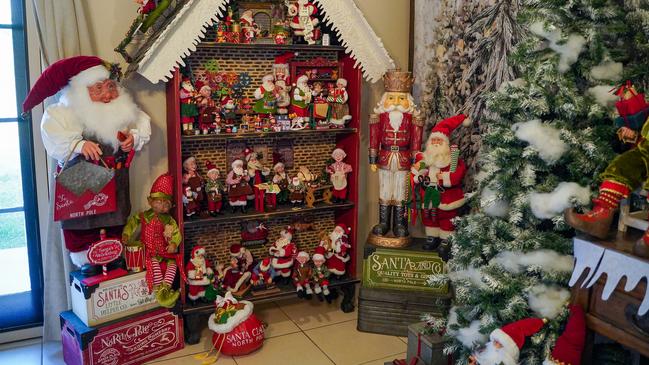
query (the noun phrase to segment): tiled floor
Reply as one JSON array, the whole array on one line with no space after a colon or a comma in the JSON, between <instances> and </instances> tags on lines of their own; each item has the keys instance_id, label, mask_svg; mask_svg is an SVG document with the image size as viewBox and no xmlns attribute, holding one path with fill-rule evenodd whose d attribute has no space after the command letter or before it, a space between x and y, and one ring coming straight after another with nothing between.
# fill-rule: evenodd
<instances>
[{"instance_id":1,"label":"tiled floor","mask_svg":"<svg viewBox=\"0 0 649 365\"><path fill-rule=\"evenodd\" d=\"M338 304L330 304L311 301L290 300L281 302L258 305L254 309L258 317L269 324L266 333L266 340L261 350L248 355L234 358L225 356L218 359L217 365L299 365L303 364L316 365L380 365L397 358L405 358L406 338L365 333L356 331L356 312L346 314L340 311ZM43 365L63 365L60 343L47 343L42 345L38 340L22 347L4 350L0 346L0 364ZM186 346L183 350L154 361L151 365L200 365L202 361L196 358L210 349L211 332L205 327L200 344Z\"/></svg>"}]
</instances>

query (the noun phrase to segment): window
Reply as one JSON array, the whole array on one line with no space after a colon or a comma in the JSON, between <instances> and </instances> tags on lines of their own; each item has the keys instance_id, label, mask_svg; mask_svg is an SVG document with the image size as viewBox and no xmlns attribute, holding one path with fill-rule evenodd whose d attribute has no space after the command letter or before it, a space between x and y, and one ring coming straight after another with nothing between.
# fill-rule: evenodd
<instances>
[{"instance_id":1,"label":"window","mask_svg":"<svg viewBox=\"0 0 649 365\"><path fill-rule=\"evenodd\" d=\"M0 94L0 309L0 332L40 325L42 321L42 282L38 219L36 208L36 188L34 173L33 131L30 119L20 117L20 105L27 93L29 88L24 7L24 0L0 0Z\"/></svg>"}]
</instances>

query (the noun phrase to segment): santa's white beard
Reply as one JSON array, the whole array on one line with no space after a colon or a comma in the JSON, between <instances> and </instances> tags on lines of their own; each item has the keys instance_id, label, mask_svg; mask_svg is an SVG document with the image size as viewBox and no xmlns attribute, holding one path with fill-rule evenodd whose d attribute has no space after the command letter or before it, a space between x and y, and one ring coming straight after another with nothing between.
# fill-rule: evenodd
<instances>
[{"instance_id":1,"label":"santa's white beard","mask_svg":"<svg viewBox=\"0 0 649 365\"><path fill-rule=\"evenodd\" d=\"M276 242L275 246L278 248L282 248L289 244L290 243L290 239L286 237L280 237Z\"/></svg>"},{"instance_id":2,"label":"santa's white beard","mask_svg":"<svg viewBox=\"0 0 649 365\"><path fill-rule=\"evenodd\" d=\"M498 365L502 364L507 365L517 365L517 360L511 357L504 347L497 348L492 340L485 345L485 347L478 352L474 354L479 365Z\"/></svg>"},{"instance_id":3,"label":"santa's white beard","mask_svg":"<svg viewBox=\"0 0 649 365\"><path fill-rule=\"evenodd\" d=\"M432 166L440 169L449 166L451 160L450 149L448 143L434 144L428 143L424 152L424 163L428 166Z\"/></svg>"},{"instance_id":4,"label":"santa's white beard","mask_svg":"<svg viewBox=\"0 0 649 365\"><path fill-rule=\"evenodd\" d=\"M235 167L234 166L233 171L235 175L243 176L244 174L244 172L243 167Z\"/></svg>"},{"instance_id":5,"label":"santa's white beard","mask_svg":"<svg viewBox=\"0 0 649 365\"><path fill-rule=\"evenodd\" d=\"M331 240L332 244L337 246L339 244L339 240L342 238L343 234L335 231L332 231L329 236L330 240Z\"/></svg>"},{"instance_id":6,"label":"santa's white beard","mask_svg":"<svg viewBox=\"0 0 649 365\"><path fill-rule=\"evenodd\" d=\"M120 86L118 90L119 97L108 103L98 102L93 102L90 98L87 87L83 85L71 85L62 91L60 102L70 108L84 128L84 137L89 138L95 138L102 144L108 145L113 147L113 152L117 151L119 144L117 137L117 131L126 131L128 127L137 120L140 110L126 90Z\"/></svg>"},{"instance_id":7,"label":"santa's white beard","mask_svg":"<svg viewBox=\"0 0 649 365\"><path fill-rule=\"evenodd\" d=\"M201 268L201 269L205 270L205 259L202 257L196 257L191 260L191 261L194 265L197 268Z\"/></svg>"}]
</instances>

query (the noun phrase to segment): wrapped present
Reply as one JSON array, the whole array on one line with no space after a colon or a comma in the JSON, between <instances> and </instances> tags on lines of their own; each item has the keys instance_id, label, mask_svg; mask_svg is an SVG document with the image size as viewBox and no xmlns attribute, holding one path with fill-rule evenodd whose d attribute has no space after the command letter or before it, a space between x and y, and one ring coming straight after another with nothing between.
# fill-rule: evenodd
<instances>
[{"instance_id":1,"label":"wrapped present","mask_svg":"<svg viewBox=\"0 0 649 365\"><path fill-rule=\"evenodd\" d=\"M628 82L617 89L616 94L620 99L616 104L616 107L620 116L623 117L633 115L645 109L649 108L649 104L647 104L644 93L638 93L630 81L626 81Z\"/></svg>"}]
</instances>

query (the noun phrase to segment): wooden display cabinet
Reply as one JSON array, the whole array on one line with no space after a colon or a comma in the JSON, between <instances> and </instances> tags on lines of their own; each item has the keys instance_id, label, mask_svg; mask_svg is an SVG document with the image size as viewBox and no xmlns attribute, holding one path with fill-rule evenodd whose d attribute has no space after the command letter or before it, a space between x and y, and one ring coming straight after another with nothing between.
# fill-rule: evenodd
<instances>
[{"instance_id":1,"label":"wooden display cabinet","mask_svg":"<svg viewBox=\"0 0 649 365\"><path fill-rule=\"evenodd\" d=\"M195 245L203 245L206 249L208 258L214 263L223 262L229 257L229 246L240 241L240 222L251 220L263 220L269 229L268 244L250 249L257 260L267 257L269 245L277 239L281 230L298 218L306 216L312 221L315 229L311 231L295 232L294 239L300 250L307 250L311 255L318 244L321 230L331 231L337 223L343 223L350 227L351 258L347 268L347 278L332 282L330 288L341 291L343 296L341 309L346 312L354 311L355 279L358 219L359 175L359 143L361 88L361 71L353 66L357 63L340 46L252 44L219 44L211 42L201 42L196 51L185 59L195 75L200 74L204 63L209 60L217 60L221 71L248 72L253 81L244 91L244 96L251 96L265 74L272 73L273 58L288 51L300 51L293 61L298 65L308 64L311 59L338 67L339 76L348 79L349 107L352 119L346 128L323 130L311 130L276 132L256 132L187 136L181 136L179 93L181 78L179 70L175 71L173 78L167 83L167 128L169 171L175 176L175 200L174 215L183 233L184 238L180 248L185 254L185 263L190 257L190 252ZM281 205L276 211L260 213L250 208L246 214L231 214L225 205L224 213L216 217L200 218L185 222L181 193L182 159L193 154L199 162L199 172L205 176L205 163L208 159L218 166L223 180L229 169L226 156L226 147L229 141L244 141L251 147L258 145L274 146L277 140L291 139L294 149L294 163L292 168L286 169L290 176L295 176L299 166L304 165L318 173L323 170L334 148L343 148L347 154L346 162L352 165L353 171L348 178L348 200L342 203L332 204L318 202L311 208L305 207L297 211ZM186 287L181 285L186 340L188 344L198 343L207 316L214 311L214 303L192 305L186 298ZM296 296L294 287L281 287L281 292L261 298L249 296L248 300L255 302L268 301Z\"/></svg>"}]
</instances>

